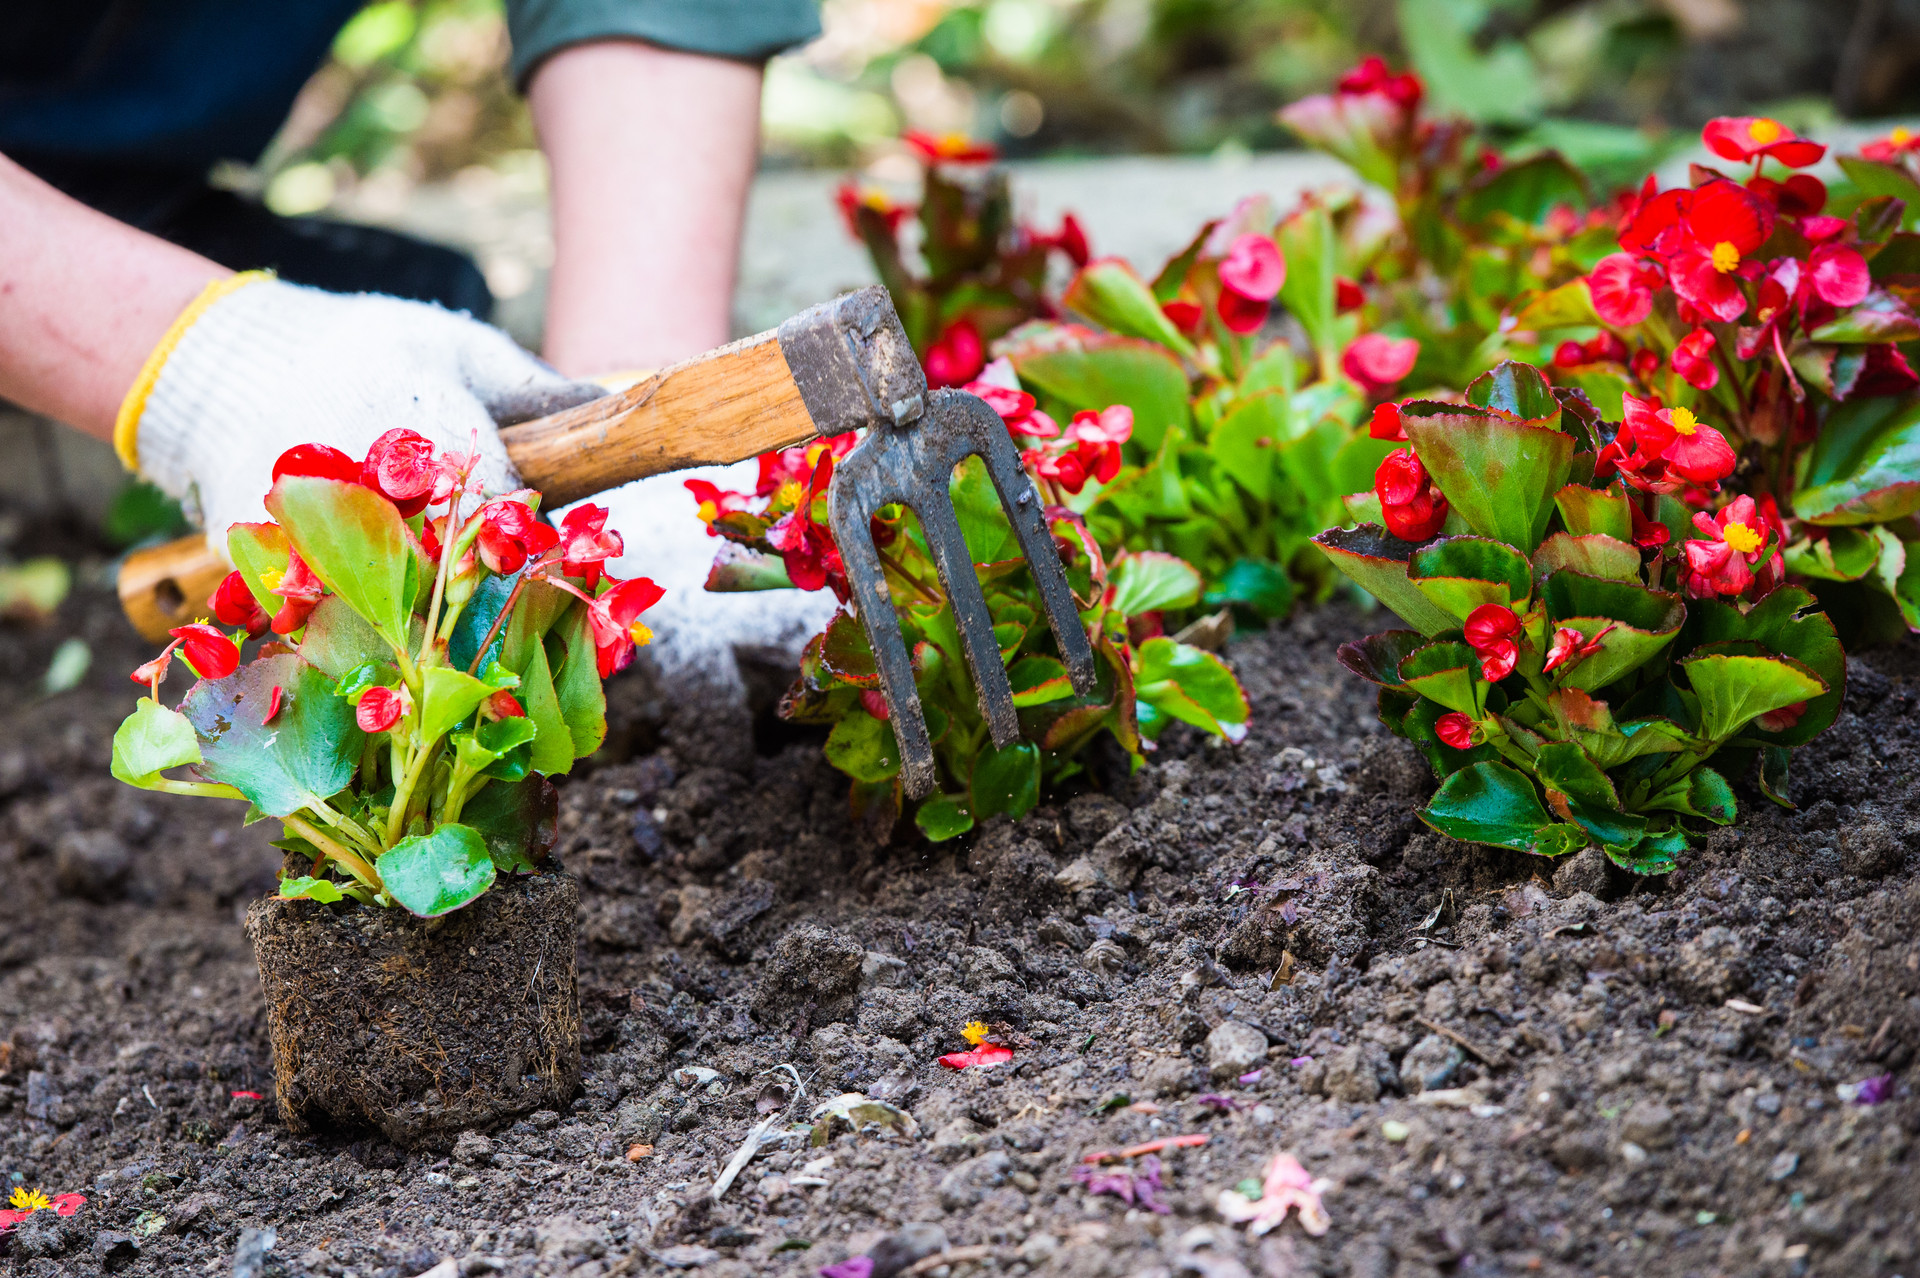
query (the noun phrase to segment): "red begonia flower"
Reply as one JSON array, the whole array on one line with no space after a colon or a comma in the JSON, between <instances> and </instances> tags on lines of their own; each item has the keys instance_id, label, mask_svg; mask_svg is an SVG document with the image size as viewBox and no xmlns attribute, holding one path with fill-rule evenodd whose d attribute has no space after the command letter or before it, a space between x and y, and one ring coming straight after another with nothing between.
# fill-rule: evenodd
<instances>
[{"instance_id":1,"label":"red begonia flower","mask_svg":"<svg viewBox=\"0 0 1920 1278\"><path fill-rule=\"evenodd\" d=\"M1820 213L1827 200L1827 190L1824 183L1810 174L1795 173L1782 182L1760 176L1751 177L1745 184L1747 188L1768 201L1784 216L1804 219Z\"/></svg>"},{"instance_id":2,"label":"red begonia flower","mask_svg":"<svg viewBox=\"0 0 1920 1278\"><path fill-rule=\"evenodd\" d=\"M1257 331L1265 322L1271 310L1271 302L1246 297L1232 289L1223 287L1216 302L1216 311L1222 323L1229 331L1239 335L1244 335Z\"/></svg>"},{"instance_id":3,"label":"red begonia flower","mask_svg":"<svg viewBox=\"0 0 1920 1278\"><path fill-rule=\"evenodd\" d=\"M1063 214L1059 230L1052 236L1038 238L1045 247L1060 250L1077 268L1086 266L1091 256L1089 243L1084 228L1075 215L1070 211Z\"/></svg>"},{"instance_id":4,"label":"red begonia flower","mask_svg":"<svg viewBox=\"0 0 1920 1278\"><path fill-rule=\"evenodd\" d=\"M976 164L989 162L997 158L998 152L994 145L972 139L961 133L950 133L938 135L923 131L910 129L902 133L902 140L928 164L952 163L957 164Z\"/></svg>"},{"instance_id":5,"label":"red begonia flower","mask_svg":"<svg viewBox=\"0 0 1920 1278\"><path fill-rule=\"evenodd\" d=\"M1270 237L1254 233L1245 233L1236 238L1217 268L1222 286L1248 300L1268 302L1278 294L1286 279L1286 263L1276 244Z\"/></svg>"},{"instance_id":6,"label":"red begonia flower","mask_svg":"<svg viewBox=\"0 0 1920 1278\"><path fill-rule=\"evenodd\" d=\"M859 700L862 707L871 717L884 721L890 719L890 710L883 694L877 689L861 689Z\"/></svg>"},{"instance_id":7,"label":"red begonia flower","mask_svg":"<svg viewBox=\"0 0 1920 1278\"><path fill-rule=\"evenodd\" d=\"M1746 189L1726 179L1712 179L1690 192L1681 224L1684 233L1668 259L1669 278L1677 296L1703 314L1727 323L1739 319L1746 309L1746 299L1738 281L1749 272L1748 258L1771 235L1774 213L1772 207Z\"/></svg>"},{"instance_id":8,"label":"red begonia flower","mask_svg":"<svg viewBox=\"0 0 1920 1278\"><path fill-rule=\"evenodd\" d=\"M1198 302L1177 298L1162 304L1161 310L1172 323L1185 334L1192 335L1197 332L1204 318L1204 310Z\"/></svg>"},{"instance_id":9,"label":"red begonia flower","mask_svg":"<svg viewBox=\"0 0 1920 1278\"><path fill-rule=\"evenodd\" d=\"M1406 442L1408 438L1406 434L1399 405L1390 400L1376 406L1369 421L1369 436L1375 439L1402 442Z\"/></svg>"},{"instance_id":10,"label":"red begonia flower","mask_svg":"<svg viewBox=\"0 0 1920 1278\"><path fill-rule=\"evenodd\" d=\"M1342 357L1342 370L1369 394L1377 394L1395 385L1410 374L1418 357L1421 344L1414 338L1394 338L1378 333L1368 333L1356 338L1347 348Z\"/></svg>"},{"instance_id":11,"label":"red begonia flower","mask_svg":"<svg viewBox=\"0 0 1920 1278\"><path fill-rule=\"evenodd\" d=\"M1444 524L1447 512L1446 498L1432 487L1428 473L1416 454L1410 449L1397 449L1390 453L1377 468L1374 490L1381 502L1384 523L1391 534L1404 541L1423 542L1434 536Z\"/></svg>"},{"instance_id":12,"label":"red begonia flower","mask_svg":"<svg viewBox=\"0 0 1920 1278\"><path fill-rule=\"evenodd\" d=\"M1694 514L1694 526L1707 536L1684 543L1688 569L1685 588L1696 597L1719 595L1734 596L1744 592L1753 580L1752 566L1764 558L1773 532L1759 516L1753 499L1742 494L1716 515L1701 512Z\"/></svg>"},{"instance_id":13,"label":"red begonia flower","mask_svg":"<svg viewBox=\"0 0 1920 1278\"><path fill-rule=\"evenodd\" d=\"M235 641L214 626L203 623L195 623L171 629L168 633L179 641L182 654L203 679L219 679L231 674L239 664L239 648Z\"/></svg>"},{"instance_id":14,"label":"red begonia flower","mask_svg":"<svg viewBox=\"0 0 1920 1278\"><path fill-rule=\"evenodd\" d=\"M1868 142L1861 147L1861 153L1864 158L1884 163L1893 162L1920 149L1920 135L1904 126L1895 127L1885 138Z\"/></svg>"},{"instance_id":15,"label":"red begonia flower","mask_svg":"<svg viewBox=\"0 0 1920 1278\"><path fill-rule=\"evenodd\" d=\"M605 507L586 503L569 511L562 521L559 537L562 570L566 575L584 579L588 591L596 590L607 559L620 557L625 545L619 533L605 528L609 512Z\"/></svg>"},{"instance_id":16,"label":"red begonia flower","mask_svg":"<svg viewBox=\"0 0 1920 1278\"><path fill-rule=\"evenodd\" d=\"M209 599L209 605L215 617L225 625L244 627L249 638L258 638L268 630L270 619L238 570L229 573Z\"/></svg>"},{"instance_id":17,"label":"red begonia flower","mask_svg":"<svg viewBox=\"0 0 1920 1278\"><path fill-rule=\"evenodd\" d=\"M837 188L835 198L849 233L856 239L861 239L860 217L864 212L880 218L888 235L896 233L899 227L912 211L908 206L898 204L877 188L863 187L852 181L846 181Z\"/></svg>"},{"instance_id":18,"label":"red begonia flower","mask_svg":"<svg viewBox=\"0 0 1920 1278\"><path fill-rule=\"evenodd\" d=\"M1357 282L1345 277L1336 277L1335 284L1336 312L1342 314L1349 313L1364 306L1366 302L1365 292Z\"/></svg>"},{"instance_id":19,"label":"red begonia flower","mask_svg":"<svg viewBox=\"0 0 1920 1278\"><path fill-rule=\"evenodd\" d=\"M1051 481L1069 493L1078 494L1084 487L1088 477L1085 465L1080 455L1073 451L1051 454L1038 450L1028 450L1022 454L1023 465L1037 478Z\"/></svg>"},{"instance_id":20,"label":"red begonia flower","mask_svg":"<svg viewBox=\"0 0 1920 1278\"><path fill-rule=\"evenodd\" d=\"M1658 272L1645 266L1627 252L1617 252L1601 258L1587 278L1588 289L1596 312L1604 323L1617 327L1631 327L1646 319L1651 312L1654 290L1664 282Z\"/></svg>"},{"instance_id":21,"label":"red begonia flower","mask_svg":"<svg viewBox=\"0 0 1920 1278\"><path fill-rule=\"evenodd\" d=\"M1386 97L1407 111L1417 108L1423 97L1424 87L1420 77L1410 72L1394 74L1379 55L1369 55L1356 66L1343 75L1337 83L1336 90L1340 95L1355 96L1377 94Z\"/></svg>"},{"instance_id":22,"label":"red begonia flower","mask_svg":"<svg viewBox=\"0 0 1920 1278\"><path fill-rule=\"evenodd\" d=\"M1720 431L1699 421L1689 408L1666 409L1628 393L1624 396L1625 418L1613 442L1607 445L1596 460L1596 476L1604 480L1617 470L1628 483L1642 491L1672 493L1691 485L1712 486L1732 472L1737 456Z\"/></svg>"},{"instance_id":23,"label":"red begonia flower","mask_svg":"<svg viewBox=\"0 0 1920 1278\"><path fill-rule=\"evenodd\" d=\"M1825 154L1826 146L1800 137L1779 122L1765 117L1719 117L1708 122L1702 131L1703 141L1712 152L1724 159L1745 162L1763 157L1772 159L1789 168L1803 168L1818 162Z\"/></svg>"},{"instance_id":24,"label":"red begonia flower","mask_svg":"<svg viewBox=\"0 0 1920 1278\"><path fill-rule=\"evenodd\" d=\"M433 444L424 437L407 428L394 428L381 435L368 450L359 480L362 484L380 493L394 503L403 517L411 517L427 505L432 493L436 476Z\"/></svg>"},{"instance_id":25,"label":"red begonia flower","mask_svg":"<svg viewBox=\"0 0 1920 1278\"><path fill-rule=\"evenodd\" d=\"M1656 549L1666 544L1671 538L1671 531L1667 525L1651 518L1642 510L1638 502L1629 500L1628 504L1631 518L1630 538L1635 546L1644 550Z\"/></svg>"},{"instance_id":26,"label":"red begonia flower","mask_svg":"<svg viewBox=\"0 0 1920 1278\"><path fill-rule=\"evenodd\" d=\"M164 681L169 670L173 654L178 646L178 642L171 644L158 655L137 667L130 674L130 679L137 684L153 686Z\"/></svg>"},{"instance_id":27,"label":"red begonia flower","mask_svg":"<svg viewBox=\"0 0 1920 1278\"><path fill-rule=\"evenodd\" d=\"M1110 483L1122 465L1122 445L1131 437L1134 421L1132 408L1118 403L1098 413L1083 411L1074 416L1066 435L1087 474L1103 483Z\"/></svg>"},{"instance_id":28,"label":"red begonia flower","mask_svg":"<svg viewBox=\"0 0 1920 1278\"><path fill-rule=\"evenodd\" d=\"M483 505L478 513L482 523L474 543L480 559L494 574L509 575L518 572L530 556L536 557L559 543L559 533L549 525L539 520L530 506L519 500L499 499Z\"/></svg>"},{"instance_id":29,"label":"red begonia flower","mask_svg":"<svg viewBox=\"0 0 1920 1278\"><path fill-rule=\"evenodd\" d=\"M1435 724L1435 730L1441 741L1453 749L1465 750L1474 746L1474 721L1463 713L1455 711L1440 716Z\"/></svg>"},{"instance_id":30,"label":"red begonia flower","mask_svg":"<svg viewBox=\"0 0 1920 1278\"><path fill-rule=\"evenodd\" d=\"M601 678L606 679L630 665L638 646L651 642L652 632L637 618L663 596L664 591L649 578L637 578L615 584L591 603L588 610L588 619L595 643L597 667Z\"/></svg>"},{"instance_id":31,"label":"red begonia flower","mask_svg":"<svg viewBox=\"0 0 1920 1278\"><path fill-rule=\"evenodd\" d=\"M1798 724L1808 707L1809 701L1800 701L1768 712L1757 717L1755 723L1762 731L1781 732L1790 729Z\"/></svg>"},{"instance_id":32,"label":"red begonia flower","mask_svg":"<svg viewBox=\"0 0 1920 1278\"><path fill-rule=\"evenodd\" d=\"M387 732L395 726L410 707L410 697L404 687L397 689L380 686L375 686L364 690L355 709L356 722L362 731L368 733Z\"/></svg>"},{"instance_id":33,"label":"red begonia flower","mask_svg":"<svg viewBox=\"0 0 1920 1278\"><path fill-rule=\"evenodd\" d=\"M448 451L441 454L435 462L429 504L439 504L448 501L457 490L464 490L479 460L479 452L460 453Z\"/></svg>"},{"instance_id":34,"label":"red begonia flower","mask_svg":"<svg viewBox=\"0 0 1920 1278\"><path fill-rule=\"evenodd\" d=\"M730 490L722 490L708 480L689 479L683 485L694 497L698 504L697 515L706 524L709 537L721 535L714 522L723 515L749 510L750 499L747 494Z\"/></svg>"},{"instance_id":35,"label":"red begonia flower","mask_svg":"<svg viewBox=\"0 0 1920 1278\"><path fill-rule=\"evenodd\" d=\"M1712 354L1716 339L1711 331L1703 327L1695 329L1678 343L1671 356L1672 368L1689 384L1699 390L1712 390L1718 383L1720 374Z\"/></svg>"},{"instance_id":36,"label":"red begonia flower","mask_svg":"<svg viewBox=\"0 0 1920 1278\"><path fill-rule=\"evenodd\" d=\"M978 330L970 320L960 319L948 326L935 340L926 352L923 363L928 381L934 387L960 386L973 380L985 366L985 349Z\"/></svg>"},{"instance_id":37,"label":"red begonia flower","mask_svg":"<svg viewBox=\"0 0 1920 1278\"><path fill-rule=\"evenodd\" d=\"M285 600L273 617L270 628L276 635L289 635L304 626L309 616L326 593L324 586L296 551L289 551L289 565L277 581L269 585L269 592Z\"/></svg>"},{"instance_id":38,"label":"red begonia flower","mask_svg":"<svg viewBox=\"0 0 1920 1278\"><path fill-rule=\"evenodd\" d=\"M1036 399L1027 392L995 382L983 380L974 380L959 388L980 398L990 406L1003 421L1017 445L1022 438L1057 438L1061 430L1049 415L1038 409ZM995 366L990 365L985 373L992 374ZM997 366L1005 361L995 361Z\"/></svg>"},{"instance_id":39,"label":"red begonia flower","mask_svg":"<svg viewBox=\"0 0 1920 1278\"><path fill-rule=\"evenodd\" d=\"M1889 343L1879 343L1867 347L1864 367L1851 394L1857 399L1898 396L1920 387L1920 378L1916 376L1900 348Z\"/></svg>"},{"instance_id":40,"label":"red begonia flower","mask_svg":"<svg viewBox=\"0 0 1920 1278\"><path fill-rule=\"evenodd\" d=\"M1808 259L1808 272L1812 289L1822 300L1836 307L1849 307L1857 304L1865 298L1871 286L1868 266L1863 256L1851 246L1837 243L1823 243L1814 249Z\"/></svg>"},{"instance_id":41,"label":"red begonia flower","mask_svg":"<svg viewBox=\"0 0 1920 1278\"><path fill-rule=\"evenodd\" d=\"M1589 638L1577 629L1566 627L1556 628L1543 667L1543 672L1550 672L1563 665L1572 665L1600 651L1602 647L1602 638L1619 623L1610 621L1605 627Z\"/></svg>"},{"instance_id":42,"label":"red begonia flower","mask_svg":"<svg viewBox=\"0 0 1920 1278\"><path fill-rule=\"evenodd\" d=\"M1518 657L1518 646L1514 636L1521 632L1521 624L1517 615L1507 606L1489 603L1477 607L1469 614L1464 627L1464 638L1480 660L1483 676L1488 682L1498 682L1511 674Z\"/></svg>"},{"instance_id":43,"label":"red begonia flower","mask_svg":"<svg viewBox=\"0 0 1920 1278\"><path fill-rule=\"evenodd\" d=\"M782 556L789 577L798 588L811 591L830 585L838 597L845 599L847 590L843 562L828 529L814 521L813 510L816 500L826 492L835 464L834 454L829 450L821 450L808 485L791 510L768 529L767 540Z\"/></svg>"},{"instance_id":44,"label":"red begonia flower","mask_svg":"<svg viewBox=\"0 0 1920 1278\"><path fill-rule=\"evenodd\" d=\"M284 451L275 462L271 478L276 481L284 475L327 478L346 482L361 483L363 470L362 465L343 451L321 444L308 443L296 445Z\"/></svg>"},{"instance_id":45,"label":"red begonia flower","mask_svg":"<svg viewBox=\"0 0 1920 1278\"><path fill-rule=\"evenodd\" d=\"M523 718L527 716L524 708L508 689L501 689L491 694L485 703L489 716L494 719Z\"/></svg>"}]
</instances>

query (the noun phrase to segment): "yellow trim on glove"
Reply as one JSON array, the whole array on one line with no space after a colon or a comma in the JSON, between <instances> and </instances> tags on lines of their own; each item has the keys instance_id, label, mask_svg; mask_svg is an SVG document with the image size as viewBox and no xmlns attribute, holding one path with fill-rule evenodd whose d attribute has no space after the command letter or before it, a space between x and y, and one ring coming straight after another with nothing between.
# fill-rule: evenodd
<instances>
[{"instance_id":1,"label":"yellow trim on glove","mask_svg":"<svg viewBox=\"0 0 1920 1278\"><path fill-rule=\"evenodd\" d=\"M178 316L149 355L118 409L113 437L115 451L126 470L139 471L137 443L138 429L144 409L165 364L187 331L212 305L246 285L273 278L273 272L256 270L240 273L210 282Z\"/></svg>"}]
</instances>

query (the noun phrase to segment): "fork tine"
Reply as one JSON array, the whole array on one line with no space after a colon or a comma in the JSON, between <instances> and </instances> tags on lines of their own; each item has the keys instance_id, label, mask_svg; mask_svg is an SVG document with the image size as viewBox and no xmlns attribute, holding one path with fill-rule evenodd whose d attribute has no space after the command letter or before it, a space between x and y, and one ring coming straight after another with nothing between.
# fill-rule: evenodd
<instances>
[{"instance_id":1,"label":"fork tine","mask_svg":"<svg viewBox=\"0 0 1920 1278\"><path fill-rule=\"evenodd\" d=\"M908 796L917 800L931 794L937 786L936 768L922 708L917 695L911 659L893 611L890 592L868 523L869 512L850 508L862 503L830 500L830 520L856 606L875 656L894 734L901 753L903 782Z\"/></svg>"},{"instance_id":2,"label":"fork tine","mask_svg":"<svg viewBox=\"0 0 1920 1278\"><path fill-rule=\"evenodd\" d=\"M993 623L943 477L935 488L935 476L926 476L921 501L915 508L944 587L951 603L975 686L980 709L996 748L1005 749L1019 740L1019 726L1010 684L993 629Z\"/></svg>"},{"instance_id":3,"label":"fork tine","mask_svg":"<svg viewBox=\"0 0 1920 1278\"><path fill-rule=\"evenodd\" d=\"M1074 689L1086 697L1096 694L1095 658L1047 523L1041 498L998 414L977 397L955 391L952 401L943 393L935 396L935 418L965 413L981 455L1042 598L1044 609Z\"/></svg>"}]
</instances>

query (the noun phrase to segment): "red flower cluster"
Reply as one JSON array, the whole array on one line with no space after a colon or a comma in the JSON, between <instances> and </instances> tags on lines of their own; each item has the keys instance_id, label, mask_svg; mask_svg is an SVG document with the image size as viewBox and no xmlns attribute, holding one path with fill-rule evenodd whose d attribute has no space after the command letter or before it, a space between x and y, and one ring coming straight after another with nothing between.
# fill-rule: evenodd
<instances>
[{"instance_id":1,"label":"red flower cluster","mask_svg":"<svg viewBox=\"0 0 1920 1278\"><path fill-rule=\"evenodd\" d=\"M1107 484L1118 474L1123 462L1122 446L1131 436L1134 422L1132 409L1125 405L1113 405L1098 413L1084 411L1077 413L1057 443L1023 452L1022 460L1036 477L1053 482L1069 493L1078 494L1090 478Z\"/></svg>"},{"instance_id":2,"label":"red flower cluster","mask_svg":"<svg viewBox=\"0 0 1920 1278\"><path fill-rule=\"evenodd\" d=\"M922 361L929 384L935 387L958 386L973 380L985 366L985 347L978 329L972 320L963 317L950 323L928 347Z\"/></svg>"},{"instance_id":3,"label":"red flower cluster","mask_svg":"<svg viewBox=\"0 0 1920 1278\"><path fill-rule=\"evenodd\" d=\"M1446 498L1432 485L1430 477L1419 457L1408 447L1392 451L1376 470L1374 490L1381 503L1384 523L1390 533L1404 541L1423 542L1435 536L1444 524L1448 509Z\"/></svg>"},{"instance_id":4,"label":"red flower cluster","mask_svg":"<svg viewBox=\"0 0 1920 1278\"><path fill-rule=\"evenodd\" d=\"M1736 455L1722 433L1700 421L1688 408L1666 409L1628 393L1624 397L1624 420L1614 440L1602 449L1596 460L1595 475L1603 480L1617 472L1632 487L1651 493L1674 493L1690 489L1712 490L1734 469Z\"/></svg>"},{"instance_id":5,"label":"red flower cluster","mask_svg":"<svg viewBox=\"0 0 1920 1278\"><path fill-rule=\"evenodd\" d=\"M829 529L815 520L812 510L816 501L826 494L835 465L835 453L830 449L821 449L813 466L811 478L791 510L768 529L767 540L781 555L789 577L798 588L810 591L829 585L843 602L850 596L844 566Z\"/></svg>"},{"instance_id":6,"label":"red flower cluster","mask_svg":"<svg viewBox=\"0 0 1920 1278\"><path fill-rule=\"evenodd\" d=\"M1362 62L1342 76L1336 86L1336 91L1343 96L1381 96L1410 113L1417 109L1423 97L1424 87L1419 77L1410 72L1394 73L1379 55L1368 55Z\"/></svg>"},{"instance_id":7,"label":"red flower cluster","mask_svg":"<svg viewBox=\"0 0 1920 1278\"><path fill-rule=\"evenodd\" d=\"M988 163L998 158L997 148L990 143L975 140L962 133L933 134L925 131L909 129L902 134L902 140L927 164L955 164L966 165Z\"/></svg>"},{"instance_id":8,"label":"red flower cluster","mask_svg":"<svg viewBox=\"0 0 1920 1278\"><path fill-rule=\"evenodd\" d=\"M1512 673L1519 654L1517 637L1521 634L1521 622L1511 608L1496 604L1485 604L1476 608L1468 615L1464 628L1464 638L1479 660L1483 677L1489 682L1499 682Z\"/></svg>"}]
</instances>

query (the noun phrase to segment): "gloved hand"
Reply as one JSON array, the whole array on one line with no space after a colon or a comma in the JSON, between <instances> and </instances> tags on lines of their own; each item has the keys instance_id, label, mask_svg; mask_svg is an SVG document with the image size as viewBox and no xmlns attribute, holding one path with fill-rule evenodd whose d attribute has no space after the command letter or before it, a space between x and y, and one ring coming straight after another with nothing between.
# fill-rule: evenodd
<instances>
[{"instance_id":1,"label":"gloved hand","mask_svg":"<svg viewBox=\"0 0 1920 1278\"><path fill-rule=\"evenodd\" d=\"M155 351L121 408L114 441L123 461L183 504L224 557L227 528L234 522L263 520L273 464L285 449L301 443L323 443L358 457L387 429L407 426L445 449L467 452L476 437L487 487L505 491L517 482L496 428L597 398L604 389L565 378L523 350L500 330L435 305L373 294L337 295L251 273L217 282L188 309Z\"/></svg>"}]
</instances>

